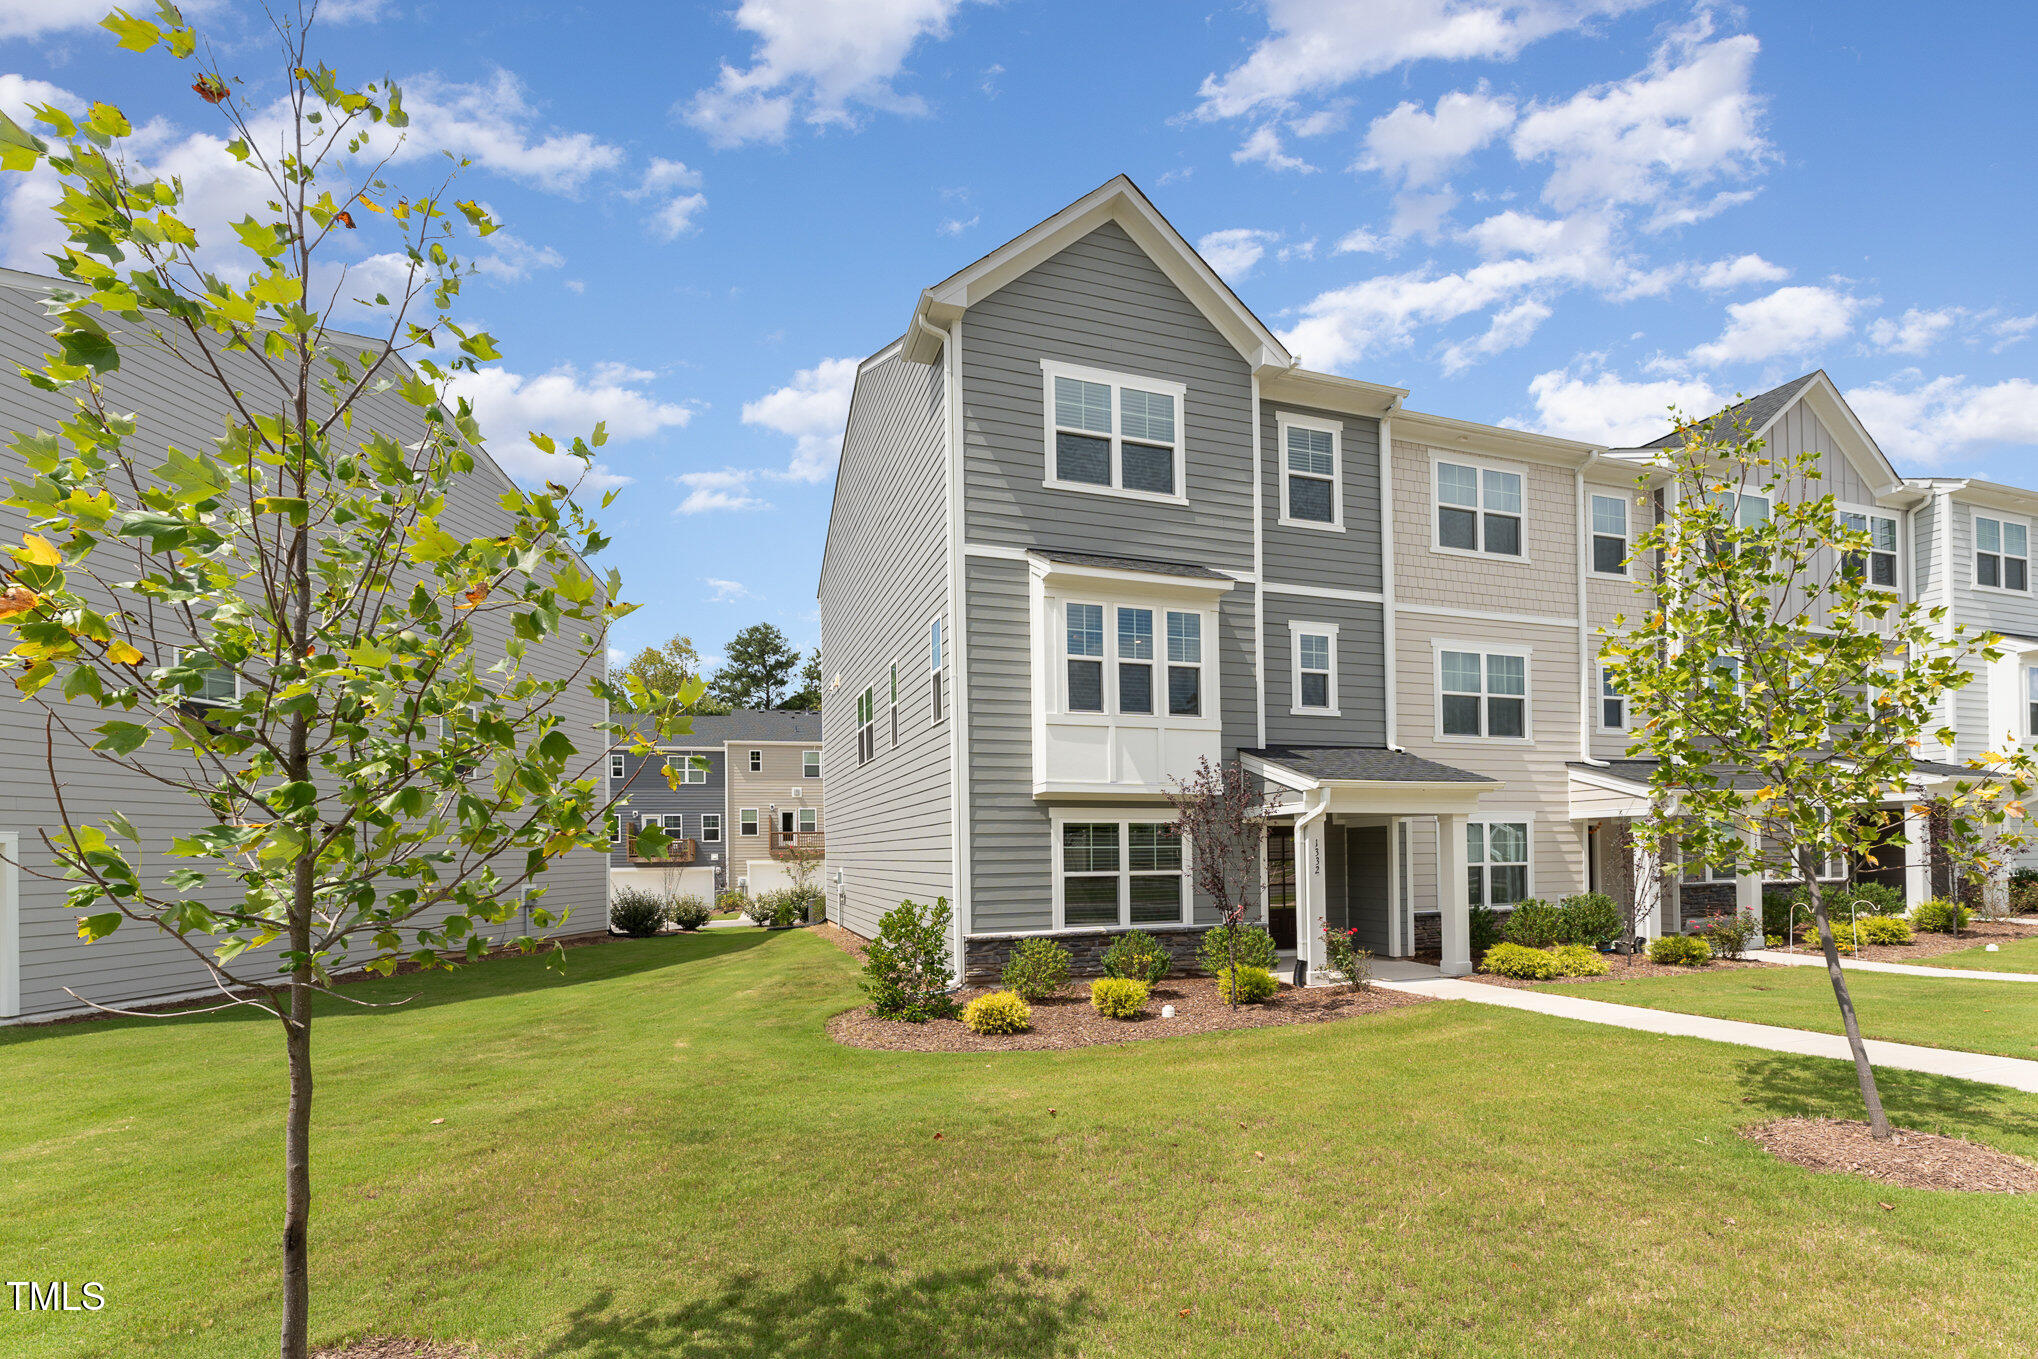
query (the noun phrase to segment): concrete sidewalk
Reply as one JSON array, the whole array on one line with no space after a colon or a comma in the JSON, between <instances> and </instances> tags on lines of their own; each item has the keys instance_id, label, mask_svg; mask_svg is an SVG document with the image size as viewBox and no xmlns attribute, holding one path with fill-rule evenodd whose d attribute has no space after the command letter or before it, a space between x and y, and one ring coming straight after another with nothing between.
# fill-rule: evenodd
<instances>
[{"instance_id":1,"label":"concrete sidewalk","mask_svg":"<svg viewBox=\"0 0 2038 1359\"><path fill-rule=\"evenodd\" d=\"M1843 958L1840 965L1847 970L1940 978L1951 978L2038 983L2038 974L1932 967ZM1793 953L1778 950L1762 949L1749 952L1746 956L1755 960L1788 966L1825 967L1823 954Z\"/></svg>"},{"instance_id":2,"label":"concrete sidewalk","mask_svg":"<svg viewBox=\"0 0 2038 1359\"><path fill-rule=\"evenodd\" d=\"M1699 1038L1784 1053L1852 1061L1844 1036L1678 1013L1456 979L1424 981L1375 983L1384 987L1440 999L1456 999L1647 1032ZM2038 1094L2038 1061L1979 1054L1870 1039L1865 1042L1871 1061L1877 1066L1990 1083Z\"/></svg>"}]
</instances>

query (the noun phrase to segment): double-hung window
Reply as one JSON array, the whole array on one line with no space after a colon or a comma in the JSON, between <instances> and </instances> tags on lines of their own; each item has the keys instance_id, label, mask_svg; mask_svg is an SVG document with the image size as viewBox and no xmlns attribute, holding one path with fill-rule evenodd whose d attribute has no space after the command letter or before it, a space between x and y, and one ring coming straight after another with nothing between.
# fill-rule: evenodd
<instances>
[{"instance_id":1,"label":"double-hung window","mask_svg":"<svg viewBox=\"0 0 2038 1359\"><path fill-rule=\"evenodd\" d=\"M802 752L802 778L817 779L821 777L821 750L807 750Z\"/></svg>"},{"instance_id":2,"label":"double-hung window","mask_svg":"<svg viewBox=\"0 0 2038 1359\"><path fill-rule=\"evenodd\" d=\"M857 699L856 716L858 732L858 761L860 765L870 762L875 756L874 690L867 687Z\"/></svg>"},{"instance_id":3,"label":"double-hung window","mask_svg":"<svg viewBox=\"0 0 2038 1359\"><path fill-rule=\"evenodd\" d=\"M1436 546L1441 549L1513 557L1523 557L1524 478L1521 473L1440 459L1435 464Z\"/></svg>"},{"instance_id":4,"label":"double-hung window","mask_svg":"<svg viewBox=\"0 0 2038 1359\"><path fill-rule=\"evenodd\" d=\"M682 754L666 759L665 769L676 784L703 784L707 782L708 770L705 758L695 755Z\"/></svg>"},{"instance_id":5,"label":"double-hung window","mask_svg":"<svg viewBox=\"0 0 2038 1359\"><path fill-rule=\"evenodd\" d=\"M800 833L813 833L818 827L818 809L804 807L797 810L797 828Z\"/></svg>"},{"instance_id":6,"label":"double-hung window","mask_svg":"<svg viewBox=\"0 0 2038 1359\"><path fill-rule=\"evenodd\" d=\"M1202 661L1201 614L1169 611L1167 615L1168 675L1168 711L1171 716L1199 716L1202 711Z\"/></svg>"},{"instance_id":7,"label":"double-hung window","mask_svg":"<svg viewBox=\"0 0 2038 1359\"><path fill-rule=\"evenodd\" d=\"M1183 498L1182 408L1185 390L1180 384L1078 368L1043 360L1047 397L1048 445L1048 486L1103 491L1179 501Z\"/></svg>"},{"instance_id":8,"label":"double-hung window","mask_svg":"<svg viewBox=\"0 0 2038 1359\"><path fill-rule=\"evenodd\" d=\"M1105 712L1104 673L1104 607L1100 604L1070 603L1066 609L1067 687L1067 707L1070 712Z\"/></svg>"},{"instance_id":9,"label":"double-hung window","mask_svg":"<svg viewBox=\"0 0 2038 1359\"><path fill-rule=\"evenodd\" d=\"M626 836L630 820L629 812L618 812L610 818L610 845L616 845L621 844Z\"/></svg>"},{"instance_id":10,"label":"double-hung window","mask_svg":"<svg viewBox=\"0 0 2038 1359\"><path fill-rule=\"evenodd\" d=\"M938 617L930 623L930 700L932 721L938 722L943 719L943 672L944 664L942 624Z\"/></svg>"},{"instance_id":11,"label":"double-hung window","mask_svg":"<svg viewBox=\"0 0 2038 1359\"><path fill-rule=\"evenodd\" d=\"M1840 518L1848 529L1868 535L1870 545L1866 552L1850 551L1843 556L1843 571L1851 578L1862 580L1874 587L1894 590L1898 585L1898 527L1895 517L1871 511L1841 511Z\"/></svg>"},{"instance_id":12,"label":"double-hung window","mask_svg":"<svg viewBox=\"0 0 2038 1359\"><path fill-rule=\"evenodd\" d=\"M1602 666L1600 670L1599 725L1602 730L1612 732L1627 731L1629 721L1628 702L1611 668Z\"/></svg>"},{"instance_id":13,"label":"double-hung window","mask_svg":"<svg viewBox=\"0 0 2038 1359\"><path fill-rule=\"evenodd\" d=\"M614 779L621 779L626 776L625 757L622 752L612 752L609 757L609 778Z\"/></svg>"},{"instance_id":14,"label":"double-hung window","mask_svg":"<svg viewBox=\"0 0 2038 1359\"><path fill-rule=\"evenodd\" d=\"M1058 882L1064 928L1175 924L1185 919L1188 896L1181 839L1173 822L1071 822L1059 827L1060 870Z\"/></svg>"},{"instance_id":15,"label":"double-hung window","mask_svg":"<svg viewBox=\"0 0 2038 1359\"><path fill-rule=\"evenodd\" d=\"M749 772L758 773L762 771L763 765L763 753L761 749L751 749L748 753L748 764Z\"/></svg>"},{"instance_id":16,"label":"double-hung window","mask_svg":"<svg viewBox=\"0 0 2038 1359\"><path fill-rule=\"evenodd\" d=\"M1283 469L1281 523L1334 529L1341 526L1341 427L1335 424L1284 414L1278 417Z\"/></svg>"},{"instance_id":17,"label":"double-hung window","mask_svg":"<svg viewBox=\"0 0 2038 1359\"><path fill-rule=\"evenodd\" d=\"M897 663L892 663L890 673L890 700L889 704L890 742L892 748L896 749L900 743L899 687Z\"/></svg>"},{"instance_id":18,"label":"double-hung window","mask_svg":"<svg viewBox=\"0 0 2038 1359\"><path fill-rule=\"evenodd\" d=\"M1444 650L1439 653L1440 681L1440 735L1454 737L1478 737L1520 739L1527 738L1527 656L1520 653Z\"/></svg>"},{"instance_id":19,"label":"double-hung window","mask_svg":"<svg viewBox=\"0 0 2038 1359\"><path fill-rule=\"evenodd\" d=\"M1154 710L1154 611L1148 608L1122 606L1117 608L1118 679L1119 713L1151 715Z\"/></svg>"},{"instance_id":20,"label":"double-hung window","mask_svg":"<svg viewBox=\"0 0 2038 1359\"><path fill-rule=\"evenodd\" d=\"M1474 821L1467 825L1467 852L1469 899L1473 907L1496 907L1512 905L1529 897L1529 826L1526 822Z\"/></svg>"},{"instance_id":21,"label":"double-hung window","mask_svg":"<svg viewBox=\"0 0 2038 1359\"><path fill-rule=\"evenodd\" d=\"M720 813L702 813L701 818L701 829L700 840L704 843L719 843L722 838Z\"/></svg>"},{"instance_id":22,"label":"double-hung window","mask_svg":"<svg viewBox=\"0 0 2038 1359\"><path fill-rule=\"evenodd\" d=\"M2022 592L2029 590L2029 531L2027 523L1977 514L1974 519L1975 559L1975 583L1978 587Z\"/></svg>"},{"instance_id":23,"label":"double-hung window","mask_svg":"<svg viewBox=\"0 0 2038 1359\"><path fill-rule=\"evenodd\" d=\"M1337 629L1335 625L1298 622L1290 622L1290 630L1293 648L1293 714L1337 716L1339 708L1336 671Z\"/></svg>"},{"instance_id":24,"label":"double-hung window","mask_svg":"<svg viewBox=\"0 0 2038 1359\"><path fill-rule=\"evenodd\" d=\"M221 706L235 702L240 696L239 675L232 668L216 663L201 670L200 689L183 699L187 703L204 706ZM190 653L183 649L172 651L173 664L183 665Z\"/></svg>"},{"instance_id":25,"label":"double-hung window","mask_svg":"<svg viewBox=\"0 0 2038 1359\"><path fill-rule=\"evenodd\" d=\"M1626 576L1629 550L1628 527L1629 501L1625 498L1594 494L1590 498L1591 534L1591 571L1601 575Z\"/></svg>"},{"instance_id":26,"label":"double-hung window","mask_svg":"<svg viewBox=\"0 0 2038 1359\"><path fill-rule=\"evenodd\" d=\"M739 810L739 834L748 837L755 837L759 832L759 814L757 808L745 808Z\"/></svg>"}]
</instances>

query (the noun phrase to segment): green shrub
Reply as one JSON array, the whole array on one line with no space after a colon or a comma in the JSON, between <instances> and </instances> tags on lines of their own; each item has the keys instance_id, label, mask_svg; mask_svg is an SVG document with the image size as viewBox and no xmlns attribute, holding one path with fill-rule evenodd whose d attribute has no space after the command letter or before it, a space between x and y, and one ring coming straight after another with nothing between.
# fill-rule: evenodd
<instances>
[{"instance_id":1,"label":"green shrub","mask_svg":"<svg viewBox=\"0 0 2038 1359\"><path fill-rule=\"evenodd\" d=\"M1858 882L1851 884L1835 884L1827 889L1829 918L1838 921L1870 916L1899 916L1905 913L1907 904L1904 892L1878 882Z\"/></svg>"},{"instance_id":2,"label":"green shrub","mask_svg":"<svg viewBox=\"0 0 2038 1359\"><path fill-rule=\"evenodd\" d=\"M791 887L757 894L750 898L743 909L755 925L778 928L789 927L800 923L807 918L809 895Z\"/></svg>"},{"instance_id":3,"label":"green shrub","mask_svg":"<svg viewBox=\"0 0 2038 1359\"><path fill-rule=\"evenodd\" d=\"M715 900L715 909L717 913L743 913L748 900L747 895L739 889L731 888L718 893Z\"/></svg>"},{"instance_id":4,"label":"green shrub","mask_svg":"<svg viewBox=\"0 0 2038 1359\"><path fill-rule=\"evenodd\" d=\"M687 931L697 930L712 918L712 907L699 895L685 895L672 900L667 917L681 929Z\"/></svg>"},{"instance_id":5,"label":"green shrub","mask_svg":"<svg viewBox=\"0 0 2038 1359\"><path fill-rule=\"evenodd\" d=\"M1558 975L1583 977L1607 975L1610 971L1610 966L1604 957L1595 949L1582 944L1565 944L1551 951Z\"/></svg>"},{"instance_id":6,"label":"green shrub","mask_svg":"<svg viewBox=\"0 0 2038 1359\"><path fill-rule=\"evenodd\" d=\"M1530 948L1545 949L1565 941L1562 913L1558 907L1540 899L1529 898L1516 902L1501 927L1501 938L1507 942Z\"/></svg>"},{"instance_id":7,"label":"green shrub","mask_svg":"<svg viewBox=\"0 0 2038 1359\"><path fill-rule=\"evenodd\" d=\"M948 936L952 915L945 897L925 909L907 899L880 919L877 937L867 946L861 985L871 999L873 1012L882 1018L920 1022L953 1014L954 1002L947 994L950 959Z\"/></svg>"},{"instance_id":8,"label":"green shrub","mask_svg":"<svg viewBox=\"0 0 2038 1359\"><path fill-rule=\"evenodd\" d=\"M1157 938L1143 931L1134 930L1116 938L1102 955L1102 967L1106 977L1139 981L1150 987L1169 975L1173 965L1172 954Z\"/></svg>"},{"instance_id":9,"label":"green shrub","mask_svg":"<svg viewBox=\"0 0 2038 1359\"><path fill-rule=\"evenodd\" d=\"M1555 955L1546 950L1503 941L1487 950L1479 965L1479 970L1488 974L1528 980L1549 980L1557 975L1558 961Z\"/></svg>"},{"instance_id":10,"label":"green shrub","mask_svg":"<svg viewBox=\"0 0 2038 1359\"><path fill-rule=\"evenodd\" d=\"M1326 970L1336 976L1339 981L1354 990L1369 990L1372 978L1372 954L1357 943L1357 930L1337 930L1325 922L1321 930L1325 946Z\"/></svg>"},{"instance_id":11,"label":"green shrub","mask_svg":"<svg viewBox=\"0 0 2038 1359\"><path fill-rule=\"evenodd\" d=\"M2022 875L2035 873L2029 869L2020 869L2012 876L2007 889L2008 908L2014 913L2026 914L2038 911L2038 876L2030 877Z\"/></svg>"},{"instance_id":12,"label":"green shrub","mask_svg":"<svg viewBox=\"0 0 2038 1359\"><path fill-rule=\"evenodd\" d=\"M1914 943L1914 935L1910 925L1904 919L1887 915L1861 917L1855 924L1859 931L1859 937L1864 944L1881 945L1908 945Z\"/></svg>"},{"instance_id":13,"label":"green shrub","mask_svg":"<svg viewBox=\"0 0 2038 1359\"><path fill-rule=\"evenodd\" d=\"M1270 933L1256 925L1242 925L1236 928L1221 925L1205 932L1199 945L1199 962L1203 971L1212 975L1234 964L1262 968L1271 972L1277 965L1277 949Z\"/></svg>"},{"instance_id":14,"label":"green shrub","mask_svg":"<svg viewBox=\"0 0 2038 1359\"><path fill-rule=\"evenodd\" d=\"M1910 912L1910 922L1918 930L1935 933L1954 934L1968 926L1971 920L1971 912L1966 906L1942 899L1934 899L1920 904Z\"/></svg>"},{"instance_id":15,"label":"green shrub","mask_svg":"<svg viewBox=\"0 0 2038 1359\"><path fill-rule=\"evenodd\" d=\"M1144 1011L1148 1001L1149 989L1145 982L1128 978L1107 977L1094 980L1091 987L1091 1003L1096 1012L1108 1018L1126 1020L1138 1018Z\"/></svg>"},{"instance_id":16,"label":"green shrub","mask_svg":"<svg viewBox=\"0 0 2038 1359\"><path fill-rule=\"evenodd\" d=\"M1620 936L1623 929L1623 920L1619 907L1609 895L1597 892L1588 892L1565 897L1559 904L1563 942L1595 948Z\"/></svg>"},{"instance_id":17,"label":"green shrub","mask_svg":"<svg viewBox=\"0 0 2038 1359\"><path fill-rule=\"evenodd\" d=\"M983 1035L1003 1035L1020 1033L1030 1029L1030 1008L1024 999L1009 989L983 995L968 1003L962 1010L962 1022L974 1032Z\"/></svg>"},{"instance_id":18,"label":"green shrub","mask_svg":"<svg viewBox=\"0 0 2038 1359\"><path fill-rule=\"evenodd\" d=\"M1241 965L1235 970L1221 970L1217 975L1217 988L1220 999L1228 1003L1259 1004L1271 999L1278 989L1275 977L1266 969Z\"/></svg>"},{"instance_id":19,"label":"green shrub","mask_svg":"<svg viewBox=\"0 0 2038 1359\"><path fill-rule=\"evenodd\" d=\"M1489 949L1502 940L1499 914L1485 905L1475 905L1470 908L1468 922L1468 940L1470 957L1475 963Z\"/></svg>"},{"instance_id":20,"label":"green shrub","mask_svg":"<svg viewBox=\"0 0 2038 1359\"><path fill-rule=\"evenodd\" d=\"M1044 1000L1062 993L1068 987L1072 958L1068 950L1055 940L1044 938L1030 938L1021 941L1003 969L1001 979L1005 988L1026 1001Z\"/></svg>"},{"instance_id":21,"label":"green shrub","mask_svg":"<svg viewBox=\"0 0 2038 1359\"><path fill-rule=\"evenodd\" d=\"M1705 917L1691 927L1691 934L1705 941L1713 957L1740 959L1755 933L1755 927L1751 922L1735 914L1716 914Z\"/></svg>"},{"instance_id":22,"label":"green shrub","mask_svg":"<svg viewBox=\"0 0 2038 1359\"><path fill-rule=\"evenodd\" d=\"M658 934L667 920L667 904L661 896L625 886L612 895L609 917L611 930L632 937L646 937Z\"/></svg>"},{"instance_id":23,"label":"green shrub","mask_svg":"<svg viewBox=\"0 0 2038 1359\"><path fill-rule=\"evenodd\" d=\"M1778 934L1766 934L1765 939L1766 946L1771 949L1783 949L1789 941L1782 936Z\"/></svg>"},{"instance_id":24,"label":"green shrub","mask_svg":"<svg viewBox=\"0 0 2038 1359\"><path fill-rule=\"evenodd\" d=\"M1649 961L1660 965L1701 966L1711 961L1711 951L1706 939L1689 936L1665 935L1650 942L1648 953Z\"/></svg>"}]
</instances>

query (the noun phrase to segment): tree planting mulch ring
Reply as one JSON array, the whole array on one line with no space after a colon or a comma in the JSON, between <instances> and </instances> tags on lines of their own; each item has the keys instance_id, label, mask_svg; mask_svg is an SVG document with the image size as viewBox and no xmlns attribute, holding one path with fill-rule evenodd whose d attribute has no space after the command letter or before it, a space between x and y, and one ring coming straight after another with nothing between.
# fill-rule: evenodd
<instances>
[{"instance_id":1,"label":"tree planting mulch ring","mask_svg":"<svg viewBox=\"0 0 2038 1359\"><path fill-rule=\"evenodd\" d=\"M1701 966L1666 965L1651 962L1645 957L1637 956L1632 961L1617 955L1604 955L1611 970L1604 976L1566 976L1540 982L1481 973L1470 974L1465 980L1518 989L1536 989L1551 985L1679 976L1748 969L1779 968L1786 966L1755 960L1714 959Z\"/></svg>"},{"instance_id":2,"label":"tree planting mulch ring","mask_svg":"<svg viewBox=\"0 0 2038 1359\"><path fill-rule=\"evenodd\" d=\"M344 1346L315 1349L311 1353L311 1359L481 1359L480 1352L463 1343L376 1336Z\"/></svg>"},{"instance_id":3,"label":"tree planting mulch ring","mask_svg":"<svg viewBox=\"0 0 2038 1359\"><path fill-rule=\"evenodd\" d=\"M827 1025L830 1036L847 1045L894 1052L1056 1050L1233 1029L1242 1029L1346 1019L1428 1002L1428 997L1375 987L1358 993L1342 987L1295 988L1283 983L1269 1003L1232 1007L1218 997L1214 978L1169 978L1153 991L1146 1014L1136 1020L1114 1020L1098 1014L1090 1005L1088 979L1077 980L1064 997L1032 1003L1032 1029L1016 1035L986 1036L975 1034L957 1019L915 1023L877 1019L866 1006L837 1016ZM958 1007L994 988L972 988L957 995ZM1173 1018L1161 1018L1162 1006L1173 1005Z\"/></svg>"},{"instance_id":4,"label":"tree planting mulch ring","mask_svg":"<svg viewBox=\"0 0 2038 1359\"><path fill-rule=\"evenodd\" d=\"M1741 1129L1741 1134L1783 1160L1820 1173L1849 1173L1908 1188L1987 1193L2038 1193L2038 1166L2019 1157L1962 1139L1898 1128L1889 1141L1877 1141L1864 1121L1821 1118L1786 1118Z\"/></svg>"}]
</instances>

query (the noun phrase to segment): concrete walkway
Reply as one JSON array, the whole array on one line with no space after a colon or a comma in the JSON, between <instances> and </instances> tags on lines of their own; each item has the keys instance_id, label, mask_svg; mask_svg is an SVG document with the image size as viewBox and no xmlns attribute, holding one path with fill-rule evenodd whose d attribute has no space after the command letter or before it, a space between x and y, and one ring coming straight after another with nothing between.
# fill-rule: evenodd
<instances>
[{"instance_id":1,"label":"concrete walkway","mask_svg":"<svg viewBox=\"0 0 2038 1359\"><path fill-rule=\"evenodd\" d=\"M2038 974L1933 967L1849 959L1842 957L1842 968L1849 970L1929 977L2038 983ZM1749 952L1746 956L1755 960L1788 966L1825 967L1825 961L1821 954L1796 953L1766 949Z\"/></svg>"},{"instance_id":2,"label":"concrete walkway","mask_svg":"<svg viewBox=\"0 0 2038 1359\"><path fill-rule=\"evenodd\" d=\"M1659 1034L1693 1037L1784 1053L1852 1060L1844 1037L1770 1025L1684 1014L1457 979L1378 983L1384 987L1442 999L1456 999ZM2038 1061L1971 1053L1871 1039L1865 1044L1874 1065L2002 1085L2038 1094Z\"/></svg>"}]
</instances>

